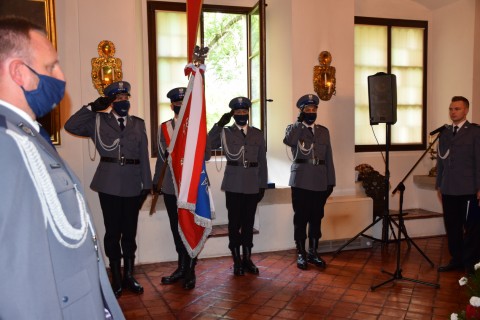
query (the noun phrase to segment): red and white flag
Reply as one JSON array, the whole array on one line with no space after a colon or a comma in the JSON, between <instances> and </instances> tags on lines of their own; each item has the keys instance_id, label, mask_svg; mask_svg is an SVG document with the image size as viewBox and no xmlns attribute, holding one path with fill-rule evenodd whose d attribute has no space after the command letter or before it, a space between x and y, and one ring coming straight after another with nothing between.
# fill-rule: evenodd
<instances>
[{"instance_id":1,"label":"red and white flag","mask_svg":"<svg viewBox=\"0 0 480 320\"><path fill-rule=\"evenodd\" d=\"M214 216L214 211L205 166L204 158L207 133L206 128L206 109L203 78L204 65L197 67L191 64L186 67L186 73L190 74L190 79L169 148L169 164L173 177L177 200L179 223L179 231L186 249L191 257L196 257L201 250L212 228L212 220Z\"/></svg>"}]
</instances>

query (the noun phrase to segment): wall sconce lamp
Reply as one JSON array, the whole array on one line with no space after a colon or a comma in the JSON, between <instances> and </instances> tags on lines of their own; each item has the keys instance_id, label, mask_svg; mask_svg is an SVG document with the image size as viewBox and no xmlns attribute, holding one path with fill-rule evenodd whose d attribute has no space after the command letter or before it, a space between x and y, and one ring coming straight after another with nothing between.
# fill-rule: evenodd
<instances>
[{"instance_id":1,"label":"wall sconce lamp","mask_svg":"<svg viewBox=\"0 0 480 320\"><path fill-rule=\"evenodd\" d=\"M334 66L330 66L332 59L330 52L326 51L322 51L319 55L318 60L320 65L314 67L314 75L313 79L314 89L317 94L321 100L326 101L330 100L332 96L336 94L336 81L335 74L336 70Z\"/></svg>"},{"instance_id":2,"label":"wall sconce lamp","mask_svg":"<svg viewBox=\"0 0 480 320\"><path fill-rule=\"evenodd\" d=\"M114 58L115 52L115 46L112 41L104 40L98 44L97 50L99 57L91 59L92 71L91 75L93 84L99 93L99 94L103 96L103 91L105 87L112 83L117 81L121 81L123 77L122 66L122 61L118 58Z\"/></svg>"}]
</instances>

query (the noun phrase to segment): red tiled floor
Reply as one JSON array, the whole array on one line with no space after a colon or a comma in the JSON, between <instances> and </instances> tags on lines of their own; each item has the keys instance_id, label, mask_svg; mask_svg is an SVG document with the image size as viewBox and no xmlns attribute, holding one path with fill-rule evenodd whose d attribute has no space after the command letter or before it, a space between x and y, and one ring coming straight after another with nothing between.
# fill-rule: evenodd
<instances>
[{"instance_id":1,"label":"red tiled floor","mask_svg":"<svg viewBox=\"0 0 480 320\"><path fill-rule=\"evenodd\" d=\"M161 277L170 273L176 268L176 262L161 263L136 266L136 277L146 290L143 295L125 294L118 300L128 320L149 319L294 319L298 320L321 319L448 319L451 313L459 311L466 302L466 296L458 282L463 272L437 273L436 267L449 261L445 236L412 240L434 264L433 268L414 246L409 249L402 243L400 273L396 273L396 244L383 245L376 243L373 248L341 252L337 255L327 254L322 255L328 264L326 270L320 270L311 265L307 271L300 271L296 266L296 254L294 250L253 254L252 259L260 269L260 275L233 276L231 257L198 260L197 270L197 287L190 291L185 291L180 284L166 286L160 284ZM416 281L440 284L438 289ZM371 287L376 286L388 280L392 280L372 291ZM395 273L395 277L383 272L382 269Z\"/></svg>"}]
</instances>

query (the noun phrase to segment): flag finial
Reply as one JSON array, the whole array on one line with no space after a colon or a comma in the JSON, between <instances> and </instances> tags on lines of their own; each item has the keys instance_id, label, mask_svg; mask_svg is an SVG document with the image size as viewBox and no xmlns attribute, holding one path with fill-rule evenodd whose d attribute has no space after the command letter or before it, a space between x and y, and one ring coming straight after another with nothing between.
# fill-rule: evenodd
<instances>
[{"instance_id":1,"label":"flag finial","mask_svg":"<svg viewBox=\"0 0 480 320\"><path fill-rule=\"evenodd\" d=\"M195 45L194 51L192 57L193 64L194 64L198 67L199 65L204 64L206 58L208 54L209 48L207 47L200 47L197 45L196 47Z\"/></svg>"}]
</instances>

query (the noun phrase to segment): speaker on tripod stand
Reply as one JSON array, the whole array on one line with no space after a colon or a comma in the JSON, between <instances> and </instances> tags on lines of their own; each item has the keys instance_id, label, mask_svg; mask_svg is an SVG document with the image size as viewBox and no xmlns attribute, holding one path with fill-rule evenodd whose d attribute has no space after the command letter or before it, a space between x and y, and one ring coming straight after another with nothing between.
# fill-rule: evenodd
<instances>
[{"instance_id":1,"label":"speaker on tripod stand","mask_svg":"<svg viewBox=\"0 0 480 320\"><path fill-rule=\"evenodd\" d=\"M375 125L380 123L395 124L397 120L397 103L396 80L396 76L393 74L379 73L368 77L369 110L370 120L370 125Z\"/></svg>"},{"instance_id":2,"label":"speaker on tripod stand","mask_svg":"<svg viewBox=\"0 0 480 320\"><path fill-rule=\"evenodd\" d=\"M383 204L383 214L376 216L373 222L344 244L334 252L334 256L336 255L356 239L361 236L377 241L381 241L382 245L388 243L388 231L390 226L393 234L393 226L394 222L389 215L389 159L390 133L391 125L397 122L396 109L397 100L396 87L396 76L392 74L379 73L368 77L369 111L371 125L382 123L386 124L385 166L385 172ZM363 234L375 225L382 220L382 235L381 239L377 239L369 235Z\"/></svg>"}]
</instances>

